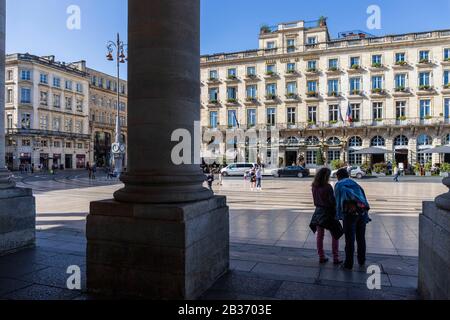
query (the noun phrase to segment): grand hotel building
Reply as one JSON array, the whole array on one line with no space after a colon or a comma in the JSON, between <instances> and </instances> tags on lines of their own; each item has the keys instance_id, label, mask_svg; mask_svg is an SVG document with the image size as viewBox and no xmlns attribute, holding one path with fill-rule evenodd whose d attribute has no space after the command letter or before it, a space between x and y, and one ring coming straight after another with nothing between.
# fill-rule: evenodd
<instances>
[{"instance_id":1,"label":"grand hotel building","mask_svg":"<svg viewBox=\"0 0 450 320\"><path fill-rule=\"evenodd\" d=\"M450 30L443 30L376 37L360 31L340 33L338 38L331 39L325 19L314 22L299 21L281 24L275 27L262 27L259 37L259 50L201 56L201 112L202 126L223 132L237 128L276 129L280 130L279 159L273 166L291 164L302 157L308 166L316 166L318 150L322 151L327 162L337 159L354 164L360 164L367 159L353 152L373 145L394 152L389 154L372 156L373 163L395 160L408 166L416 163L437 162L440 155L422 154L418 152L440 145L450 144ZM352 122L346 122L347 110L351 110ZM259 154L264 163L269 155ZM245 143L235 146L240 149L246 148Z\"/></svg>"}]
</instances>

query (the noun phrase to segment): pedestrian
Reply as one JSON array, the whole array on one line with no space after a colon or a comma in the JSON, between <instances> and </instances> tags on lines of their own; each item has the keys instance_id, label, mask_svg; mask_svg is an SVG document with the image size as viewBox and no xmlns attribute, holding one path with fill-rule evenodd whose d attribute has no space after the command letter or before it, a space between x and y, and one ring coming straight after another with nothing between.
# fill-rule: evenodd
<instances>
[{"instance_id":1,"label":"pedestrian","mask_svg":"<svg viewBox=\"0 0 450 320\"><path fill-rule=\"evenodd\" d=\"M252 168L250 171L250 179L251 187L251 191L254 191L256 188L256 173L255 168Z\"/></svg>"},{"instance_id":2,"label":"pedestrian","mask_svg":"<svg viewBox=\"0 0 450 320\"><path fill-rule=\"evenodd\" d=\"M96 179L96 175L97 167L95 162L92 166L92 179L94 180Z\"/></svg>"},{"instance_id":3,"label":"pedestrian","mask_svg":"<svg viewBox=\"0 0 450 320\"><path fill-rule=\"evenodd\" d=\"M256 186L257 190L261 191L262 189L262 170L261 166L258 166L257 165L255 174L256 178Z\"/></svg>"},{"instance_id":4,"label":"pedestrian","mask_svg":"<svg viewBox=\"0 0 450 320\"><path fill-rule=\"evenodd\" d=\"M316 209L310 223L310 227L313 232L316 233L317 249L319 257L319 262L323 264L329 261L325 254L323 246L325 230L329 230L332 237L332 249L333 261L336 266L343 262L339 258L339 240L343 234L343 230L341 224L336 218L336 202L333 189L329 182L331 174L331 170L327 168L322 168L316 175L312 187L313 198Z\"/></svg>"},{"instance_id":5,"label":"pedestrian","mask_svg":"<svg viewBox=\"0 0 450 320\"><path fill-rule=\"evenodd\" d=\"M341 169L336 174L338 181L335 187L336 209L336 216L339 220L343 220L343 229L345 236L345 256L344 268L350 271L353 267L354 263L355 239L357 244L357 258L360 266L364 266L366 261L366 243L365 236L367 224L371 221L368 214L370 207L364 191L357 183L350 178L347 170Z\"/></svg>"},{"instance_id":6,"label":"pedestrian","mask_svg":"<svg viewBox=\"0 0 450 320\"><path fill-rule=\"evenodd\" d=\"M92 178L92 169L90 163L88 162L86 166L86 170L88 171L88 177L90 181Z\"/></svg>"},{"instance_id":7,"label":"pedestrian","mask_svg":"<svg viewBox=\"0 0 450 320\"><path fill-rule=\"evenodd\" d=\"M399 182L399 178L400 172L398 167L396 165L394 168L394 179L392 179L396 182Z\"/></svg>"},{"instance_id":8,"label":"pedestrian","mask_svg":"<svg viewBox=\"0 0 450 320\"><path fill-rule=\"evenodd\" d=\"M223 177L222 168L223 170L222 166L219 166L219 175L218 173L219 177L219 185L222 186L223 184Z\"/></svg>"},{"instance_id":9,"label":"pedestrian","mask_svg":"<svg viewBox=\"0 0 450 320\"><path fill-rule=\"evenodd\" d=\"M31 174L34 174L35 168L35 167L34 163L32 163L30 168Z\"/></svg>"},{"instance_id":10,"label":"pedestrian","mask_svg":"<svg viewBox=\"0 0 450 320\"><path fill-rule=\"evenodd\" d=\"M393 166L391 161L388 161L387 166L387 175L390 175L388 176L392 175L392 172Z\"/></svg>"},{"instance_id":11,"label":"pedestrian","mask_svg":"<svg viewBox=\"0 0 450 320\"><path fill-rule=\"evenodd\" d=\"M206 177L206 179L208 186L211 191L213 191L213 189L214 175L210 169L209 172Z\"/></svg>"}]
</instances>

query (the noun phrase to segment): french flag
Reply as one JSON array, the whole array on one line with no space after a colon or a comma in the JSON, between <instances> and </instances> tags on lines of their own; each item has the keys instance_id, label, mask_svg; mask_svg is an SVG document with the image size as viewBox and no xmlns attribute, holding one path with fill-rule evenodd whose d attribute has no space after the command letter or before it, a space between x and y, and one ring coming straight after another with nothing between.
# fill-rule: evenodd
<instances>
[{"instance_id":1,"label":"french flag","mask_svg":"<svg viewBox=\"0 0 450 320\"><path fill-rule=\"evenodd\" d=\"M350 103L348 105L346 117L346 121L350 123L354 122L353 121L352 114L352 107Z\"/></svg>"}]
</instances>

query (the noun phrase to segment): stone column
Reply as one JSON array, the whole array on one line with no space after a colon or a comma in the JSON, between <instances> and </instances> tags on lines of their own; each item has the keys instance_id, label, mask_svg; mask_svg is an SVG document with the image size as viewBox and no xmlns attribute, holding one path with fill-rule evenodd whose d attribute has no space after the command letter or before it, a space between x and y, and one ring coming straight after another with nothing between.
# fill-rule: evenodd
<instances>
[{"instance_id":1,"label":"stone column","mask_svg":"<svg viewBox=\"0 0 450 320\"><path fill-rule=\"evenodd\" d=\"M12 252L34 245L35 239L35 201L31 189L16 188L10 172L7 170L5 162L5 58L5 42L6 20L6 0L0 0L0 256Z\"/></svg>"},{"instance_id":2,"label":"stone column","mask_svg":"<svg viewBox=\"0 0 450 320\"><path fill-rule=\"evenodd\" d=\"M191 164L176 165L172 160L172 151L177 142L171 142L172 133L179 128L191 133L190 141L184 141L191 145L186 151L194 154L194 144L201 143L200 136L196 135L194 121L200 121L200 0L155 0L151 1L129 0L129 31L128 160L128 171L120 177L126 186L114 194L115 199L92 203L87 222L87 287L92 292L124 296L136 296L157 299L196 299L229 269L229 233L228 210L225 197L214 197L211 191L203 187L205 177L198 164L192 164L195 156L191 156Z\"/></svg>"}]
</instances>

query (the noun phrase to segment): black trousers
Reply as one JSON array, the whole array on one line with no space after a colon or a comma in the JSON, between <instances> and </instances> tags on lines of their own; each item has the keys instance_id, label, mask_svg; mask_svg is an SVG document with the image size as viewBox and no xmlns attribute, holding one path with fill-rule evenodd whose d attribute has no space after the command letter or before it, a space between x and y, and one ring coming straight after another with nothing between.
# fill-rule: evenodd
<instances>
[{"instance_id":1,"label":"black trousers","mask_svg":"<svg viewBox=\"0 0 450 320\"><path fill-rule=\"evenodd\" d=\"M354 262L355 240L357 244L357 256L359 265L364 265L366 260L366 242L365 237L366 227L366 223L361 216L345 215L343 223L343 227L345 235L345 251L346 257L344 265L345 267L350 269L353 268Z\"/></svg>"}]
</instances>

